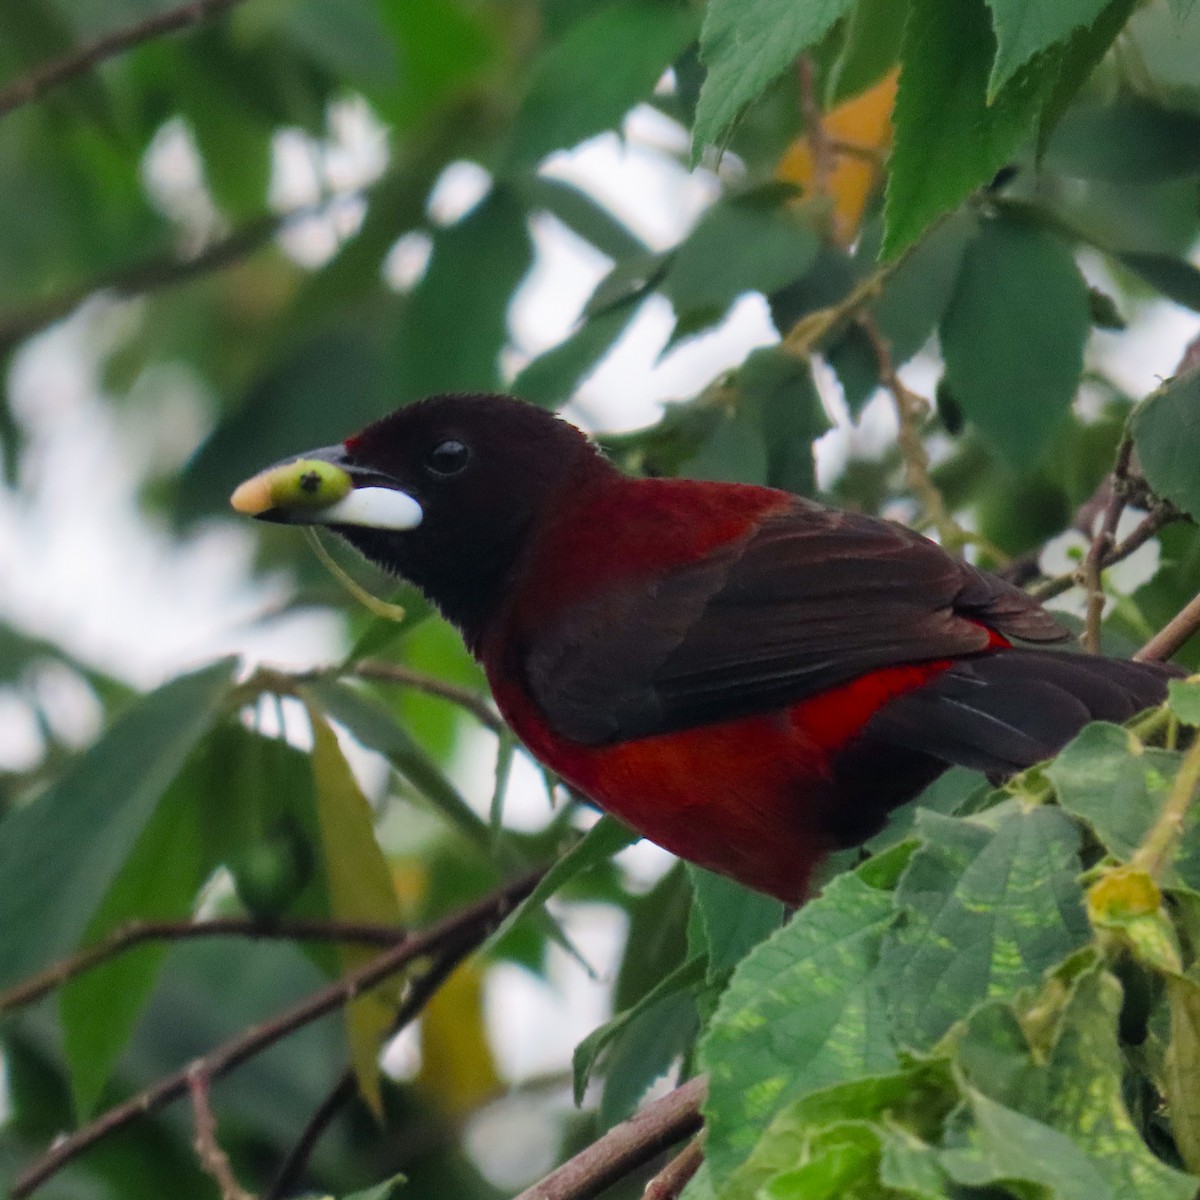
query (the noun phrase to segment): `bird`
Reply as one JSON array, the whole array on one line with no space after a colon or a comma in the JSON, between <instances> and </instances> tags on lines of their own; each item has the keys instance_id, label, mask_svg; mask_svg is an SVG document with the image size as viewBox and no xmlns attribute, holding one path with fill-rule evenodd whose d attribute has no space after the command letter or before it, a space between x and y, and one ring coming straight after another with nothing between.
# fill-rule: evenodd
<instances>
[{"instance_id":1,"label":"bird","mask_svg":"<svg viewBox=\"0 0 1200 1200\"><path fill-rule=\"evenodd\" d=\"M406 405L339 443L295 456L248 479L231 496L234 510L269 522L326 526L376 565L416 585L458 630L484 670L499 712L534 757L590 801L675 855L795 906L807 899L817 865L833 850L861 843L952 765L1003 778L1050 758L1091 720L1123 721L1162 700L1172 668L1051 648L1069 632L1027 592L972 565L906 526L758 485L627 476L579 429L554 413L511 396L442 394Z\"/></svg>"}]
</instances>

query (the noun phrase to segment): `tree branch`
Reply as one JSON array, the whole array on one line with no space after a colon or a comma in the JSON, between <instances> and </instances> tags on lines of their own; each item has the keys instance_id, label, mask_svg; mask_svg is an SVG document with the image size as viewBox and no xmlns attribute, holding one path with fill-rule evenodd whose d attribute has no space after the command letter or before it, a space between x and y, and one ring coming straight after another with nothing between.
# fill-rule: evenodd
<instances>
[{"instance_id":1,"label":"tree branch","mask_svg":"<svg viewBox=\"0 0 1200 1200\"><path fill-rule=\"evenodd\" d=\"M925 514L936 530L944 549L957 554L972 537L954 520L929 472L930 461L920 431L920 423L928 411L928 401L910 390L899 377L891 355L891 349L871 313L864 313L858 318L875 354L880 382L892 395L898 419L898 444L904 461L907 484L922 506Z\"/></svg>"},{"instance_id":2,"label":"tree branch","mask_svg":"<svg viewBox=\"0 0 1200 1200\"><path fill-rule=\"evenodd\" d=\"M241 1187L234 1174L227 1155L218 1142L216 1120L209 1101L209 1077L199 1069L189 1071L187 1082L193 1110L195 1131L194 1148L203 1170L217 1183L222 1200L255 1200L254 1196Z\"/></svg>"},{"instance_id":3,"label":"tree branch","mask_svg":"<svg viewBox=\"0 0 1200 1200\"><path fill-rule=\"evenodd\" d=\"M243 2L243 0L192 0L176 8L157 13L137 23L111 32L60 57L45 62L0 90L0 117L39 98L50 90L71 79L87 73L103 62L149 40L178 31L219 15Z\"/></svg>"},{"instance_id":4,"label":"tree branch","mask_svg":"<svg viewBox=\"0 0 1200 1200\"><path fill-rule=\"evenodd\" d=\"M375 660L362 660L345 670L337 668L331 673L343 675L348 674L366 680L396 684L412 688L445 700L467 711L482 725L498 736L504 733L507 727L484 697L480 693L402 665Z\"/></svg>"},{"instance_id":5,"label":"tree branch","mask_svg":"<svg viewBox=\"0 0 1200 1200\"><path fill-rule=\"evenodd\" d=\"M1100 626L1105 600L1102 579L1102 568L1105 557L1114 549L1116 528L1129 500L1129 472L1133 449L1132 439L1127 433L1119 446L1115 465L1110 477L1112 482L1111 495L1104 509L1100 524L1093 537L1080 574L1080 581L1086 589L1087 597L1086 621L1082 642L1087 653L1098 654L1100 647Z\"/></svg>"},{"instance_id":6,"label":"tree branch","mask_svg":"<svg viewBox=\"0 0 1200 1200\"><path fill-rule=\"evenodd\" d=\"M1197 595L1156 634L1150 639L1132 656L1134 660L1150 662L1168 660L1200 627L1200 595Z\"/></svg>"},{"instance_id":7,"label":"tree branch","mask_svg":"<svg viewBox=\"0 0 1200 1200\"><path fill-rule=\"evenodd\" d=\"M447 953L478 945L535 886L545 873L542 869L507 884L484 899L440 921L422 933L411 935L359 968L314 993L273 1018L252 1027L198 1059L180 1071L163 1078L58 1142L19 1177L11 1191L12 1200L23 1200L60 1169L103 1138L143 1114L154 1111L187 1092L190 1072L198 1071L215 1080L293 1032L338 1009L414 961L438 951Z\"/></svg>"},{"instance_id":8,"label":"tree branch","mask_svg":"<svg viewBox=\"0 0 1200 1200\"><path fill-rule=\"evenodd\" d=\"M199 921L134 921L116 928L100 941L50 966L0 994L0 1013L30 1004L71 979L136 946L153 941L179 942L214 937L240 937L263 940L327 941L389 947L406 937L406 931L398 927L349 922L294 919L270 920L236 917Z\"/></svg>"},{"instance_id":9,"label":"tree branch","mask_svg":"<svg viewBox=\"0 0 1200 1200\"><path fill-rule=\"evenodd\" d=\"M702 1125L700 1107L707 1093L707 1077L699 1077L688 1081L611 1130L601 1138L520 1195L516 1200L591 1200L607 1188L682 1139L698 1132Z\"/></svg>"},{"instance_id":10,"label":"tree branch","mask_svg":"<svg viewBox=\"0 0 1200 1200\"><path fill-rule=\"evenodd\" d=\"M703 1146L702 1135L697 1135L684 1150L669 1162L666 1167L651 1180L644 1191L642 1200L677 1200L688 1183L697 1172L703 1161Z\"/></svg>"},{"instance_id":11,"label":"tree branch","mask_svg":"<svg viewBox=\"0 0 1200 1200\"><path fill-rule=\"evenodd\" d=\"M347 1068L326 1098L316 1110L282 1164L266 1193L265 1200L278 1200L294 1190L320 1138L338 1114L355 1096L358 1089L353 1071ZM478 943L447 951L436 959L424 974L411 982L392 1023L390 1036L395 1035L417 1017L445 981Z\"/></svg>"}]
</instances>

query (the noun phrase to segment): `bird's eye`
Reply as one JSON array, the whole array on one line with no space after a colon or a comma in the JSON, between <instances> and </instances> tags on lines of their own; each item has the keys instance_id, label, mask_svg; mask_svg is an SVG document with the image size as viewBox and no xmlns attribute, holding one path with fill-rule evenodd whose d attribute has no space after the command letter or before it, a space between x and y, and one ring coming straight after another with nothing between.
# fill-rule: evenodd
<instances>
[{"instance_id":1,"label":"bird's eye","mask_svg":"<svg viewBox=\"0 0 1200 1200\"><path fill-rule=\"evenodd\" d=\"M448 476L456 474L464 469L470 460L471 454L469 447L458 439L446 439L435 446L427 456L425 465L431 473L441 476Z\"/></svg>"}]
</instances>

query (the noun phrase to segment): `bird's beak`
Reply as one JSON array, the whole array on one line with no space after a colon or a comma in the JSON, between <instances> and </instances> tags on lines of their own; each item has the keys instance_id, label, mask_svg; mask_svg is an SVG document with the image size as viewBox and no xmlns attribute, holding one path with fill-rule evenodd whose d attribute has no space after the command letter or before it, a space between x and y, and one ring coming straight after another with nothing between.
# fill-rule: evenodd
<instances>
[{"instance_id":1,"label":"bird's beak","mask_svg":"<svg viewBox=\"0 0 1200 1200\"><path fill-rule=\"evenodd\" d=\"M425 515L419 502L387 477L353 463L342 445L322 448L272 466L239 485L229 501L237 512L269 522L335 526L353 526L398 531L415 529Z\"/></svg>"}]
</instances>

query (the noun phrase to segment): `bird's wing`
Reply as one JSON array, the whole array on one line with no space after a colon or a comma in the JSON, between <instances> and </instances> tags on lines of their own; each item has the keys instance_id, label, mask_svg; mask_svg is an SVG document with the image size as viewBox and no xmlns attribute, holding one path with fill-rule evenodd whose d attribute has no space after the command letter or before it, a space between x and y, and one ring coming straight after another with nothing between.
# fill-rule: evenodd
<instances>
[{"instance_id":1,"label":"bird's wing","mask_svg":"<svg viewBox=\"0 0 1200 1200\"><path fill-rule=\"evenodd\" d=\"M899 525L798 500L792 510L766 518L746 537L661 576L629 582L558 613L526 640L521 657L525 686L553 730L571 740L591 745L608 744L787 706L882 667L978 653L989 647L989 628L1008 638L1052 642L1067 636L1063 628L1022 591L949 555L934 543Z\"/></svg>"}]
</instances>

